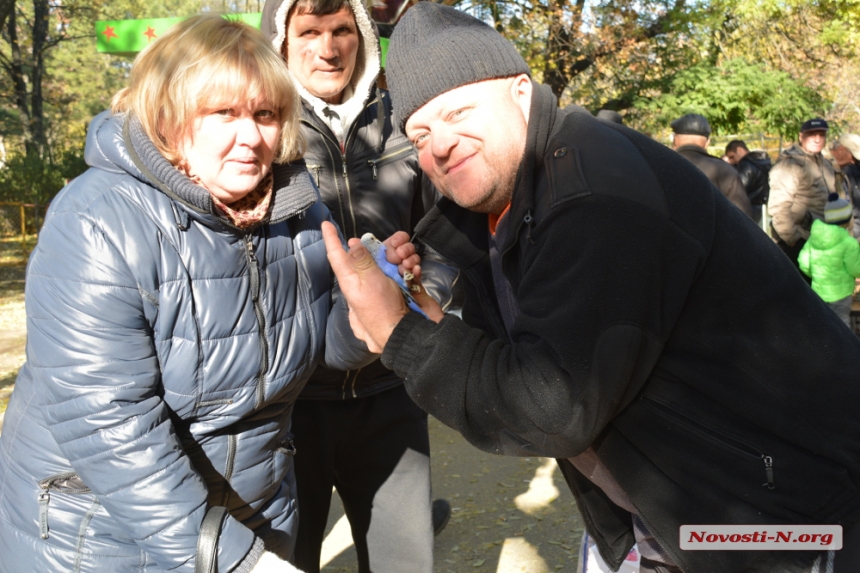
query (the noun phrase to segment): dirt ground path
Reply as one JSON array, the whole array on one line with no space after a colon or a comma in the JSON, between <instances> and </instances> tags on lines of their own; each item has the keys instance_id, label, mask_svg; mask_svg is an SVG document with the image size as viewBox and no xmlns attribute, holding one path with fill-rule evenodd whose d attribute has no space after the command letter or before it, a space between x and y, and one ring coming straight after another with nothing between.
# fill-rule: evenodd
<instances>
[{"instance_id":1,"label":"dirt ground path","mask_svg":"<svg viewBox=\"0 0 860 573\"><path fill-rule=\"evenodd\" d=\"M15 243L0 242L0 428L2 428L3 413L13 388L16 375L25 358L26 322L24 307L24 283L25 255Z\"/></svg>"},{"instance_id":2,"label":"dirt ground path","mask_svg":"<svg viewBox=\"0 0 860 573\"><path fill-rule=\"evenodd\" d=\"M573 499L554 461L546 458L515 458L496 456L482 452L470 445L456 432L431 417L430 422L432 482L434 497L447 499L454 508L450 522L435 540L435 558L434 573L531 573L572 572L576 570L580 541L584 528ZM323 571L330 573L356 573L357 569L347 521L339 501L335 498L330 512L328 529L322 555Z\"/></svg>"}]
</instances>

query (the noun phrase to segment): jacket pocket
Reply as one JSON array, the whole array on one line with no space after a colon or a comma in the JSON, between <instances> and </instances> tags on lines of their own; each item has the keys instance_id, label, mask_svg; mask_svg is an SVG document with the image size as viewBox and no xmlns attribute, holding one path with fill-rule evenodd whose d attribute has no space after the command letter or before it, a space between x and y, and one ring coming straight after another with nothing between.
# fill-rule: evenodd
<instances>
[{"instance_id":1,"label":"jacket pocket","mask_svg":"<svg viewBox=\"0 0 860 573\"><path fill-rule=\"evenodd\" d=\"M648 398L642 398L653 407L661 411L666 415L690 426L690 428L712 440L722 447L734 452L738 455L751 461L760 460L763 465L763 472L762 476L765 481L761 486L771 490L775 489L772 457L761 451L755 446L742 440L731 437L696 421L655 400Z\"/></svg>"},{"instance_id":2,"label":"jacket pocket","mask_svg":"<svg viewBox=\"0 0 860 573\"><path fill-rule=\"evenodd\" d=\"M411 143L408 142L389 150L385 150L384 154L378 158L367 160L368 164L370 165L374 180L378 180L378 172L379 168L390 163L400 160L410 155L413 151L413 147Z\"/></svg>"},{"instance_id":3,"label":"jacket pocket","mask_svg":"<svg viewBox=\"0 0 860 573\"><path fill-rule=\"evenodd\" d=\"M322 165L316 164L307 164L306 167L312 176L317 187L319 187L320 183L320 174L322 169Z\"/></svg>"},{"instance_id":4,"label":"jacket pocket","mask_svg":"<svg viewBox=\"0 0 860 573\"><path fill-rule=\"evenodd\" d=\"M38 482L40 491L38 498L40 537L47 540L49 536L49 528L48 515L51 497L52 494L82 495L91 493L90 488L86 486L78 475L74 472L63 472L48 477Z\"/></svg>"},{"instance_id":5,"label":"jacket pocket","mask_svg":"<svg viewBox=\"0 0 860 573\"><path fill-rule=\"evenodd\" d=\"M643 396L640 400L662 424L672 437L669 447L679 454L676 465L682 469L686 479L693 479L714 490L722 490L738 500L750 504L771 515L788 520L825 520L844 503L856 496L856 487L850 478L846 468L758 428L751 427L737 419L730 428L714 425L712 416L693 417L657 399Z\"/></svg>"},{"instance_id":6,"label":"jacket pocket","mask_svg":"<svg viewBox=\"0 0 860 573\"><path fill-rule=\"evenodd\" d=\"M293 439L293 433L289 433L278 442L273 455L273 471L271 485L276 488L291 470L293 462L293 457L297 452Z\"/></svg>"},{"instance_id":7,"label":"jacket pocket","mask_svg":"<svg viewBox=\"0 0 860 573\"><path fill-rule=\"evenodd\" d=\"M279 453L291 456L295 456L297 452L296 448L293 441L294 436L290 433L281 441L277 449Z\"/></svg>"}]
</instances>

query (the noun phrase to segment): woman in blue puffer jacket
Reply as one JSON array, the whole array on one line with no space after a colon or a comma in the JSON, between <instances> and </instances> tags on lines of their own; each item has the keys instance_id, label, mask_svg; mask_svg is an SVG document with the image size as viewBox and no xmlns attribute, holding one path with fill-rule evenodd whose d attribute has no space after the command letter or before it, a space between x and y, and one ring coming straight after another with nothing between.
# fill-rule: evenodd
<instances>
[{"instance_id":1,"label":"woman in blue puffer jacket","mask_svg":"<svg viewBox=\"0 0 860 573\"><path fill-rule=\"evenodd\" d=\"M191 572L202 565L196 555L217 545L216 572L289 571L296 524L290 417L292 406L306 379L320 361L339 369L355 368L375 358L350 333L346 306L337 300L319 225L330 218L302 164L288 164L301 156L297 98L281 58L255 29L211 14L182 22L140 54L131 71L130 86L114 97L113 110L92 120L85 156L91 168L61 191L53 203L27 270L27 361L19 374L0 439L0 572ZM211 537L199 535L205 514L217 505L229 510Z\"/></svg>"}]
</instances>

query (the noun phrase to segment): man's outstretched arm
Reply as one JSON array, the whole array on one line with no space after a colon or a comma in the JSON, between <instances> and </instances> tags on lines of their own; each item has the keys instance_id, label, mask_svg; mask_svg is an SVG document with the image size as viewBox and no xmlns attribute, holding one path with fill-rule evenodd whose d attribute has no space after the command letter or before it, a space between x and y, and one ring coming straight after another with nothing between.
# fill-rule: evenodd
<instances>
[{"instance_id":1,"label":"man's outstretched arm","mask_svg":"<svg viewBox=\"0 0 860 573\"><path fill-rule=\"evenodd\" d=\"M602 432L610 420L634 398L655 364L685 300L703 251L665 218L643 216L642 209L623 201L603 199L566 204L562 218L532 237L534 243L520 255L520 277L515 294L520 311L508 335L500 339L453 316L445 316L438 323L404 311L394 295L358 302L356 298L384 288L362 262L361 253L328 253L347 294L355 312L383 349L382 362L404 379L409 394L419 406L459 432L476 447L499 454L571 457L583 452ZM631 241L619 230L624 228L643 240ZM630 297L630 285L636 285L637 295Z\"/></svg>"}]
</instances>

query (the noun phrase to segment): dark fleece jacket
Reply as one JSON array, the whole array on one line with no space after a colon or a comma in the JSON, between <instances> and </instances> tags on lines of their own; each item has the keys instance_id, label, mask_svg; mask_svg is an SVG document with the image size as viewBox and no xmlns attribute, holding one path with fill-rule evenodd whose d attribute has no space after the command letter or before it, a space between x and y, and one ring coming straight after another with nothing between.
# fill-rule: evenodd
<instances>
[{"instance_id":1,"label":"dark fleece jacket","mask_svg":"<svg viewBox=\"0 0 860 573\"><path fill-rule=\"evenodd\" d=\"M807 286L786 257L690 163L663 145L624 127L599 122L579 107L559 113L549 89L536 85L526 150L509 214L512 229L499 252L520 311L507 334L498 309L488 255L487 217L442 200L416 229L417 238L461 268L467 293L462 320L450 315L437 324L411 313L397 325L384 351L383 362L404 378L410 395L422 407L484 450L498 454L570 458L591 446L672 559L687 573L798 572L816 556L808 552L680 551L680 524L854 524L860 515L856 482L860 479L860 342ZM629 516L563 459L563 469L590 531L607 561L617 568L633 541Z\"/></svg>"}]
</instances>

